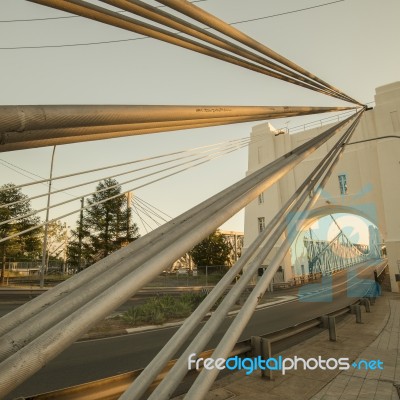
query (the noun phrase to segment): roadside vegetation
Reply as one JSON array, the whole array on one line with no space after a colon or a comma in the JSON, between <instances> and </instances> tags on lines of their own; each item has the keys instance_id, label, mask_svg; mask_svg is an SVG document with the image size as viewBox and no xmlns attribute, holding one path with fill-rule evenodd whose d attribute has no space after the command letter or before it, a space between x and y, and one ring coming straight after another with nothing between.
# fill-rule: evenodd
<instances>
[{"instance_id":1,"label":"roadside vegetation","mask_svg":"<svg viewBox=\"0 0 400 400\"><path fill-rule=\"evenodd\" d=\"M142 305L132 307L121 316L122 320L132 326L135 326L149 324L156 325L171 321L188 317L201 302L205 298L206 294L200 293L185 293L179 296L164 295L150 298Z\"/></svg>"}]
</instances>

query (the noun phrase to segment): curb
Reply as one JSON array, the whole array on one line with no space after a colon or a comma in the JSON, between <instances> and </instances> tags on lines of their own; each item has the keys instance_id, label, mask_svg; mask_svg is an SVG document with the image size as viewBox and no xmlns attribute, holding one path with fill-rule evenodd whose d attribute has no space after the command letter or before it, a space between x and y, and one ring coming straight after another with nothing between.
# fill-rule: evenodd
<instances>
[{"instance_id":1,"label":"curb","mask_svg":"<svg viewBox=\"0 0 400 400\"><path fill-rule=\"evenodd\" d=\"M144 332L154 330L160 329L164 329L181 326L185 320L181 320L174 322L170 322L159 325L148 325L131 328L121 329L105 332L95 332L88 334L83 335L78 341L84 341L97 339L101 339L124 335ZM282 304L297 300L298 296L280 296L285 300L275 300L270 302L257 305L256 310L267 308L278 304ZM235 310L228 312L227 316L229 317L238 314L240 310ZM205 319L208 318L213 314L210 312L205 315Z\"/></svg>"}]
</instances>

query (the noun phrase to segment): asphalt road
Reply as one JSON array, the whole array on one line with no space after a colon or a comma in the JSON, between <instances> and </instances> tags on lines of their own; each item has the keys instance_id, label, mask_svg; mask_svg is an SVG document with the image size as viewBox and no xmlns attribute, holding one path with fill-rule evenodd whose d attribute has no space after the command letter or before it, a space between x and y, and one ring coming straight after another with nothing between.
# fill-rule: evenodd
<instances>
[{"instance_id":1,"label":"asphalt road","mask_svg":"<svg viewBox=\"0 0 400 400\"><path fill-rule=\"evenodd\" d=\"M27 381L7 396L6 400L13 399L20 396L28 396L78 384L145 367L175 332L177 327L163 328L111 338L93 340L75 343ZM335 275L331 281L328 277L322 284L312 284L301 287L298 292L298 298L289 302L270 306L256 311L241 336L241 341L255 335L261 335L283 329L336 310L352 303L365 285L360 278L373 280L373 268L364 268L357 271L358 276L346 282L350 273L343 272ZM223 322L219 329L207 347L213 349L220 339L227 330L233 317L228 317ZM281 291L279 295L285 294Z\"/></svg>"}]
</instances>

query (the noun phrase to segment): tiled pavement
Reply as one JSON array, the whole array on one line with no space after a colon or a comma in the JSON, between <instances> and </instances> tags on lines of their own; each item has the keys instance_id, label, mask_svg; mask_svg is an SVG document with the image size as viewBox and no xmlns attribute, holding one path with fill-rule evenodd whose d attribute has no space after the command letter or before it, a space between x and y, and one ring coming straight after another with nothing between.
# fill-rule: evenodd
<instances>
[{"instance_id":1,"label":"tiled pavement","mask_svg":"<svg viewBox=\"0 0 400 400\"><path fill-rule=\"evenodd\" d=\"M332 357L349 357L351 364L355 361L379 359L384 362L384 369L375 371L358 370L354 368L343 372L325 370L303 371L304 370L291 371L282 377L280 372L275 373L273 381L262 379L256 372L247 377L244 372L236 372L217 381L207 396L206 400L222 400L226 399L249 400L347 400L400 400L395 384L400 384L400 294L385 293L371 308L371 313L362 312L363 324L355 324L355 315L349 315L343 320L337 324L337 342L329 342L327 330L280 354L285 357L297 357L308 358L322 356L326 359Z\"/></svg>"},{"instance_id":2,"label":"tiled pavement","mask_svg":"<svg viewBox=\"0 0 400 400\"><path fill-rule=\"evenodd\" d=\"M362 360L380 359L384 364L384 370L366 371L360 370L344 371L340 374L316 395L312 397L312 400L350 400L354 399L361 400L398 400L400 396L394 384L400 384L400 298L394 298L389 300L390 310L390 316L386 326L381 333L372 344L361 353L356 362Z\"/></svg>"}]
</instances>

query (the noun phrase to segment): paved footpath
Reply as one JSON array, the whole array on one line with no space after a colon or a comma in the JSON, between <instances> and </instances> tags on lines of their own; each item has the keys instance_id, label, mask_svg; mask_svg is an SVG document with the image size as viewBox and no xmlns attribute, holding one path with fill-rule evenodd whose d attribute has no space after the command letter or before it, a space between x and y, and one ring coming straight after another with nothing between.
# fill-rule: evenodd
<instances>
[{"instance_id":1,"label":"paved footpath","mask_svg":"<svg viewBox=\"0 0 400 400\"><path fill-rule=\"evenodd\" d=\"M282 357L295 357L309 358L321 356L325 359L332 358L348 357L351 363L363 360L381 360L384 364L383 370L368 371L351 368L345 371L332 371L319 369L312 371L297 370L288 372L283 376L280 371L274 372L274 380L270 381L262 378L256 372L248 376L243 372L237 372L227 376L216 382L206 398L208 400L238 399L243 400L365 400L400 400L399 393L395 385L400 385L400 295L391 293L384 293L371 308L371 313L362 312L362 324L355 324L355 315L349 315L336 325L337 335L337 342L329 341L328 333L325 331L281 353Z\"/></svg>"}]
</instances>

